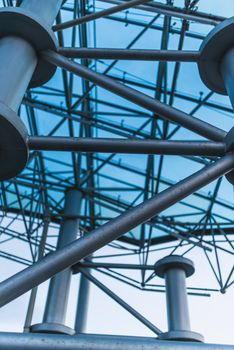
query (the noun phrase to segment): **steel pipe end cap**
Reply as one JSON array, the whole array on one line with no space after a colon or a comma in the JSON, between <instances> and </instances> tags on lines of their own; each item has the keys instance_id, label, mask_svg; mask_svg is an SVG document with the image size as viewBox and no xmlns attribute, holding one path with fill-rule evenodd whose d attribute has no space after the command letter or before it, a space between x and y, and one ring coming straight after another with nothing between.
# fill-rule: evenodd
<instances>
[{"instance_id":1,"label":"steel pipe end cap","mask_svg":"<svg viewBox=\"0 0 234 350\"><path fill-rule=\"evenodd\" d=\"M187 277L191 276L194 272L195 270L193 262L189 259L181 256L175 255L169 255L158 261L155 265L155 271L156 275L162 278L164 278L166 271L170 269L177 268L184 270Z\"/></svg>"},{"instance_id":2,"label":"steel pipe end cap","mask_svg":"<svg viewBox=\"0 0 234 350\"><path fill-rule=\"evenodd\" d=\"M223 79L221 73L220 66L222 59L227 51L234 46L234 38L233 34L234 30L234 16L217 25L207 36L204 40L200 48L200 57L198 63L198 67L201 79L206 86L213 91L222 94L226 95L227 94Z\"/></svg>"},{"instance_id":3,"label":"steel pipe end cap","mask_svg":"<svg viewBox=\"0 0 234 350\"><path fill-rule=\"evenodd\" d=\"M17 7L11 7L7 8L0 8L0 38L9 35L19 36L29 42L38 54L38 63L29 85L31 87L41 86L51 79L55 72L57 67L47 62L40 57L40 53L45 50L57 50L57 41L55 36L52 30L43 21L30 11Z\"/></svg>"},{"instance_id":4,"label":"steel pipe end cap","mask_svg":"<svg viewBox=\"0 0 234 350\"><path fill-rule=\"evenodd\" d=\"M204 342L204 337L200 334L196 332L183 330L172 330L174 331L169 331L165 333L161 333L158 338L158 339L163 340L183 341L190 342Z\"/></svg>"},{"instance_id":5,"label":"steel pipe end cap","mask_svg":"<svg viewBox=\"0 0 234 350\"><path fill-rule=\"evenodd\" d=\"M41 323L39 324L31 325L30 330L32 333L44 333L55 334L59 334L74 335L75 333L75 331L73 329L62 324L54 323Z\"/></svg>"},{"instance_id":6,"label":"steel pipe end cap","mask_svg":"<svg viewBox=\"0 0 234 350\"><path fill-rule=\"evenodd\" d=\"M28 157L28 148L27 143L28 133L26 127L16 113L4 104L0 102L0 161L1 165L0 170L0 181L6 180L16 176L24 169L27 163Z\"/></svg>"}]
</instances>

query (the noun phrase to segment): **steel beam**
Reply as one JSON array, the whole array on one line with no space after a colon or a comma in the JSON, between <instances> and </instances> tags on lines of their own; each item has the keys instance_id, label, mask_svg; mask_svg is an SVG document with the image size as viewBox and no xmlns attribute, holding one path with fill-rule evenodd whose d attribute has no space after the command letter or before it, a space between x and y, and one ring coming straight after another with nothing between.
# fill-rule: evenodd
<instances>
[{"instance_id":1,"label":"steel beam","mask_svg":"<svg viewBox=\"0 0 234 350\"><path fill-rule=\"evenodd\" d=\"M118 82L104 75L95 72L90 69L72 61L57 53L50 50L42 52L42 57L47 61L69 71L74 74L90 81L93 83L126 99L158 114L162 117L178 124L202 136L215 141L223 141L226 135L226 132L208 123L187 114L177 109L162 103L147 95Z\"/></svg>"},{"instance_id":2,"label":"steel beam","mask_svg":"<svg viewBox=\"0 0 234 350\"><path fill-rule=\"evenodd\" d=\"M89 14L79 18L75 19L53 26L53 30L56 31L62 30L67 28L74 27L72 26L83 24L97 19L102 18L108 15L116 13L127 9L138 5L150 1L148 0L131 0L126 3L122 3L104 10L100 11L96 13Z\"/></svg>"},{"instance_id":3,"label":"steel beam","mask_svg":"<svg viewBox=\"0 0 234 350\"><path fill-rule=\"evenodd\" d=\"M234 345L207 344L191 342L170 341L158 340L154 338L146 337L140 337L124 336L81 334L71 337L64 335L17 333L0 333L0 350L66 350L114 350L182 350L234 350Z\"/></svg>"},{"instance_id":4,"label":"steel beam","mask_svg":"<svg viewBox=\"0 0 234 350\"><path fill-rule=\"evenodd\" d=\"M79 267L80 272L91 282L104 292L106 294L120 305L138 320L142 323L153 332L158 335L162 333L159 328L158 328L143 316L133 308L116 294L102 283L89 273L86 269L80 268Z\"/></svg>"},{"instance_id":5,"label":"steel beam","mask_svg":"<svg viewBox=\"0 0 234 350\"><path fill-rule=\"evenodd\" d=\"M193 62L197 62L199 59L200 53L199 51L195 51L163 50L154 50L132 49L126 49L92 48L79 48L59 47L58 50L59 53L66 57L73 58L83 58L106 59L116 59L129 60L164 61Z\"/></svg>"},{"instance_id":6,"label":"steel beam","mask_svg":"<svg viewBox=\"0 0 234 350\"><path fill-rule=\"evenodd\" d=\"M225 142L185 141L177 141L155 140L140 140L108 138L86 138L64 137L52 137L42 136L36 137L29 137L28 141L28 145L31 150L69 151L78 152L126 153L141 154L158 154L181 155L222 156L225 154Z\"/></svg>"},{"instance_id":7,"label":"steel beam","mask_svg":"<svg viewBox=\"0 0 234 350\"><path fill-rule=\"evenodd\" d=\"M226 17L210 14L204 13L206 12L196 11L193 9L181 8L176 6L168 5L157 2L152 1L148 4L138 6L138 8L144 11L148 11L150 12L162 14L166 16L170 16L176 18L180 18L188 21L192 21L204 24L213 25L215 26L226 19ZM114 4L121 4L128 1L129 0L102 0L102 2Z\"/></svg>"},{"instance_id":8,"label":"steel beam","mask_svg":"<svg viewBox=\"0 0 234 350\"><path fill-rule=\"evenodd\" d=\"M0 306L4 305L61 271L76 263L112 241L153 217L174 204L216 179L230 171L234 168L234 154L232 151L214 163L209 165L173 186L163 191L154 197L129 210L88 234L55 252L48 255L40 261L0 283Z\"/></svg>"}]
</instances>

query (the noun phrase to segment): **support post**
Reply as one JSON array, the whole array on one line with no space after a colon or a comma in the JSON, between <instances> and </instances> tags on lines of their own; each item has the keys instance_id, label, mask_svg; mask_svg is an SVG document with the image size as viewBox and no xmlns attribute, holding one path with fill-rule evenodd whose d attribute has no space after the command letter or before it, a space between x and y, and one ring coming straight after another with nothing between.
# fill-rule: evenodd
<instances>
[{"instance_id":1,"label":"support post","mask_svg":"<svg viewBox=\"0 0 234 350\"><path fill-rule=\"evenodd\" d=\"M64 325L66 316L67 305L68 301L72 271L71 267L67 269L54 276L50 282L46 304L43 320L43 323L34 325L30 328L32 332L61 333L66 334L74 334L74 330ZM65 193L64 217L61 226L57 246L57 250L58 250L64 247L68 244L77 239L78 230L81 199L81 192L75 189L70 189Z\"/></svg>"},{"instance_id":2,"label":"support post","mask_svg":"<svg viewBox=\"0 0 234 350\"><path fill-rule=\"evenodd\" d=\"M159 335L159 339L170 340L195 341L203 342L203 336L198 333L191 331L186 287L186 277L191 276L194 272L194 266L192 261L183 257L175 255L171 255L159 260L155 265L155 269L156 275L162 278L165 278L166 286L167 313L168 319L168 332Z\"/></svg>"}]
</instances>

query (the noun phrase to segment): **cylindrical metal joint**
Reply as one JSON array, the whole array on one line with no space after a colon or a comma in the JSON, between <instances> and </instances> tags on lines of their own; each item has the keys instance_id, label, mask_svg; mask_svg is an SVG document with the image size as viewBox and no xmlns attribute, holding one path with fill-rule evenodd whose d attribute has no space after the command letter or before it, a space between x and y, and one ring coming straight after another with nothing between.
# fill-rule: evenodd
<instances>
[{"instance_id":1,"label":"cylindrical metal joint","mask_svg":"<svg viewBox=\"0 0 234 350\"><path fill-rule=\"evenodd\" d=\"M75 331L64 325L65 321L72 273L72 269L68 268L53 277L50 282L46 304L43 320L43 323L32 326L32 331L35 332L60 333L69 334L73 334ZM76 239L78 234L81 197L81 192L75 189L70 189L65 193L64 217L61 225L57 245L57 251Z\"/></svg>"},{"instance_id":2,"label":"cylindrical metal joint","mask_svg":"<svg viewBox=\"0 0 234 350\"><path fill-rule=\"evenodd\" d=\"M191 276L194 272L194 266L192 261L183 257L175 255L171 255L159 260L155 265L155 271L158 276L165 279L166 287L167 313L168 323L168 332L164 333L160 336L161 339L170 340L203 341L203 337L199 334L191 331L190 324L186 285L186 277Z\"/></svg>"}]
</instances>

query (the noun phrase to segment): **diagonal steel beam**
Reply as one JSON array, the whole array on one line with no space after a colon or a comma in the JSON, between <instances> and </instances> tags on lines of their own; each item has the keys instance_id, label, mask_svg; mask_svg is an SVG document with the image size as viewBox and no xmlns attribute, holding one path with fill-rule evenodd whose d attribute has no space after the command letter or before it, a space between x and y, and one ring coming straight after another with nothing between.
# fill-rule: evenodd
<instances>
[{"instance_id":1,"label":"diagonal steel beam","mask_svg":"<svg viewBox=\"0 0 234 350\"><path fill-rule=\"evenodd\" d=\"M112 7L99 12L86 15L82 17L65 22L54 26L51 28L55 31L58 31L78 25L86 23L97 19L102 18L108 15L116 13L127 9L150 1L151 0L131 0L126 3L122 3Z\"/></svg>"},{"instance_id":2,"label":"diagonal steel beam","mask_svg":"<svg viewBox=\"0 0 234 350\"><path fill-rule=\"evenodd\" d=\"M209 139L216 141L223 141L226 135L226 132L208 123L194 117L190 116L184 112L155 100L155 99L143 93L115 81L107 76L97 73L88 68L77 63L73 62L59 54L50 50L42 52L42 57L47 61L51 63L67 70L75 74L76 75L88 80L99 86L112 92L126 99L158 114L162 117L179 124L196 133Z\"/></svg>"},{"instance_id":3,"label":"diagonal steel beam","mask_svg":"<svg viewBox=\"0 0 234 350\"><path fill-rule=\"evenodd\" d=\"M181 181L152 198L129 210L104 225L63 248L56 252L50 254L38 262L0 283L0 306L4 305L36 286L45 281L52 276L91 254L127 232L148 220L179 201L223 175L230 171L234 168L234 154L232 151L214 163L207 166L185 179Z\"/></svg>"}]
</instances>

